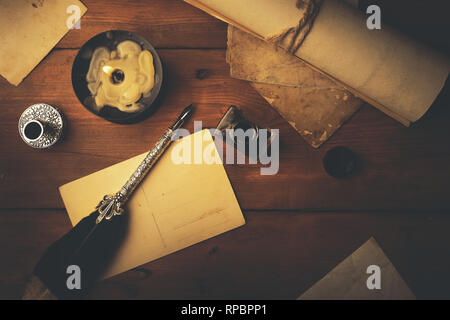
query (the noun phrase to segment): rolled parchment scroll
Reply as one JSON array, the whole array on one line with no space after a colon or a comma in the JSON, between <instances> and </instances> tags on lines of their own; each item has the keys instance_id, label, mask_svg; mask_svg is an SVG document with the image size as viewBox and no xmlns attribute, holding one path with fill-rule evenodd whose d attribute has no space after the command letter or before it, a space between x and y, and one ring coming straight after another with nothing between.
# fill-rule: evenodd
<instances>
[{"instance_id":1,"label":"rolled parchment scroll","mask_svg":"<svg viewBox=\"0 0 450 320\"><path fill-rule=\"evenodd\" d=\"M336 0L280 0L276 1L266 0L230 0L226 1L206 0L184 0L227 22L266 41L278 40L289 30L294 28L300 36L304 36L299 47L293 51L289 41L277 41L278 45L290 51L309 65L343 85L356 95L406 125L418 120L429 108L445 84L450 68L450 63L447 57L411 39L383 24L381 30L369 30L366 25L367 16L344 1ZM309 21L307 35L296 29L303 19ZM318 8L316 15L310 13L315 11L307 10L310 1Z\"/></svg>"}]
</instances>

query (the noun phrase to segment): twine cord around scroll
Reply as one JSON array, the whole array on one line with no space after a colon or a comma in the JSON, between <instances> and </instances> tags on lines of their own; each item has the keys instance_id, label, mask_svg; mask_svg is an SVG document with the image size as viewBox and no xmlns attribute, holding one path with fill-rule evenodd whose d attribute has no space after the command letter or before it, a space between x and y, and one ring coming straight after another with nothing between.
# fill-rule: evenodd
<instances>
[{"instance_id":1,"label":"twine cord around scroll","mask_svg":"<svg viewBox=\"0 0 450 320\"><path fill-rule=\"evenodd\" d=\"M318 13L323 0L297 0L296 7L301 10L305 10L303 17L299 21L297 26L289 28L280 34L271 37L267 40L273 43L278 46L285 48L289 53L294 54L296 53L305 39L312 27L315 19Z\"/></svg>"}]
</instances>

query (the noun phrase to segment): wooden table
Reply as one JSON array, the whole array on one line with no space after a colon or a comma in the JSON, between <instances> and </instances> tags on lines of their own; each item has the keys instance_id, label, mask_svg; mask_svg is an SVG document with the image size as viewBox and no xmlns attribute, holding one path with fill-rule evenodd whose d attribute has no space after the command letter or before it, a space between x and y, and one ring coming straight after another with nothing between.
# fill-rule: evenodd
<instances>
[{"instance_id":1,"label":"wooden table","mask_svg":"<svg viewBox=\"0 0 450 320\"><path fill-rule=\"evenodd\" d=\"M0 298L20 298L27 278L44 249L71 228L57 189L61 185L146 151L181 110L192 101L197 105L195 120L202 120L204 126L214 127L229 105L236 104L262 126L281 129L280 172L273 176L260 176L258 165L226 165L226 169L247 221L245 226L102 282L93 294L93 298L229 298L294 299L317 281L370 237L375 238L418 298L450 298L450 218L449 211L450 169L450 110L447 95L420 121L411 128L406 128L370 106L365 106L319 150L312 149L246 82L230 78L228 66L225 61L226 25L193 7L178 0L127 1L121 0L83 0L88 9L79 29L71 31L17 88L0 79L0 261ZM91 114L81 106L73 92L70 78L72 62L82 44L96 34L111 29L124 29L137 32L149 40L158 50L166 68L165 89L161 105L154 115L138 124L128 125L113 124ZM26 107L37 102L45 102L60 108L68 120L69 128L63 142L46 151L33 150L21 142L17 130L18 118ZM322 159L326 151L337 145L345 145L357 153L364 163L362 169L350 179L337 180L327 176L322 167ZM193 130L192 118L186 128Z\"/></svg>"}]
</instances>

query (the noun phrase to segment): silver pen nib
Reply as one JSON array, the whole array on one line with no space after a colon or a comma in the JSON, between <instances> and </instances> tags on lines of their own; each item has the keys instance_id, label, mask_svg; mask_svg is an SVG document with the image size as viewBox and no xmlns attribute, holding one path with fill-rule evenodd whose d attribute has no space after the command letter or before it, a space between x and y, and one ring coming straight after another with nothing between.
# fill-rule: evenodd
<instances>
[{"instance_id":1,"label":"silver pen nib","mask_svg":"<svg viewBox=\"0 0 450 320\"><path fill-rule=\"evenodd\" d=\"M192 104L190 105L184 109L172 126L171 125L170 129L175 130L179 128L183 124L185 120L190 114L193 110L194 108Z\"/></svg>"}]
</instances>

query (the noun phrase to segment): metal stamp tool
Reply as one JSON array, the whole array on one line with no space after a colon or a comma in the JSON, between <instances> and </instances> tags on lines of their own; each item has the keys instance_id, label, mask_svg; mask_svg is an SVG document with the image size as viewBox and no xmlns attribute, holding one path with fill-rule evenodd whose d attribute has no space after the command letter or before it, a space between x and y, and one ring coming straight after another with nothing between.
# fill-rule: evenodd
<instances>
[{"instance_id":1,"label":"metal stamp tool","mask_svg":"<svg viewBox=\"0 0 450 320\"><path fill-rule=\"evenodd\" d=\"M225 141L233 141L235 146L244 146L248 151L248 146L250 143L254 143L258 142L261 137L260 130L263 129L252 121L246 118L241 110L235 106L231 105L221 119L216 127L216 132L219 131L222 135ZM271 151L269 147L275 137L275 133L269 129L265 129L267 130L267 136L266 134L268 152ZM234 131L240 129L245 132L249 132L251 133L242 137L235 135ZM236 143L236 141L242 138L246 139L241 143ZM244 151L246 150L238 150L241 152L249 156L251 156Z\"/></svg>"}]
</instances>

